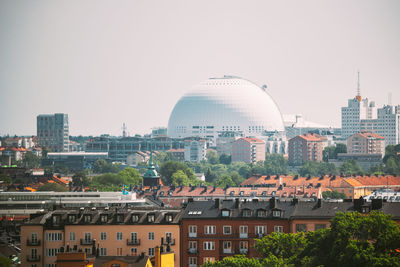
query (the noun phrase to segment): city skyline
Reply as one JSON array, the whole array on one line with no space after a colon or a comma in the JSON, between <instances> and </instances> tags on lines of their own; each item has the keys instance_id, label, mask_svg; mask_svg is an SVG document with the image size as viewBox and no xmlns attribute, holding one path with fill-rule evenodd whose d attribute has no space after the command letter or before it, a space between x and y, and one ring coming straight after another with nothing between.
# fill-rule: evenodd
<instances>
[{"instance_id":1,"label":"city skyline","mask_svg":"<svg viewBox=\"0 0 400 267\"><path fill-rule=\"evenodd\" d=\"M287 5L279 3L255 1L251 3L205 1L191 4L175 1L166 3L122 2L118 5L100 1L75 4L64 1L51 2L43 1L0 2L0 35L3 41L0 45L0 135L36 135L36 116L40 114L65 113L69 115L71 135L98 135L103 134L122 135L122 123L126 123L130 134L148 134L153 126L167 126L170 113L180 97L192 87L209 78L235 75L255 82L260 86L267 84L267 91L277 103L283 115L301 113L308 120L340 128L340 108L357 94L357 71L361 71L361 95L375 101L379 108L387 103L388 94L392 93L392 104L400 104L400 92L397 78L400 74L400 37L397 31L400 21L396 13L400 6L397 1L350 1L345 4L331 1L307 1L300 3L292 1Z\"/></svg>"}]
</instances>

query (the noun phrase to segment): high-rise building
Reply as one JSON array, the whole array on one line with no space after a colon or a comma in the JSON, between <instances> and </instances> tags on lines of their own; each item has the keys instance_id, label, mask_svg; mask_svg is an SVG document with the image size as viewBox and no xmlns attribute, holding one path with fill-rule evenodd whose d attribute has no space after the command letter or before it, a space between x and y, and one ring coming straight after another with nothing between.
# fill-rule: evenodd
<instances>
[{"instance_id":1,"label":"high-rise building","mask_svg":"<svg viewBox=\"0 0 400 267\"><path fill-rule=\"evenodd\" d=\"M375 132L385 138L386 145L396 145L400 143L400 104L394 107L390 105L386 105L378 109L378 112Z\"/></svg>"},{"instance_id":2,"label":"high-rise building","mask_svg":"<svg viewBox=\"0 0 400 267\"><path fill-rule=\"evenodd\" d=\"M44 146L48 147L51 151L56 152L69 152L69 133L68 114L57 113L55 114L42 114L37 116L37 142L40 147Z\"/></svg>"},{"instance_id":3,"label":"high-rise building","mask_svg":"<svg viewBox=\"0 0 400 267\"><path fill-rule=\"evenodd\" d=\"M266 152L266 146L264 141L257 138L241 138L236 140L232 144L232 162L236 162L239 161L247 163L255 163L259 161L264 161Z\"/></svg>"}]
</instances>

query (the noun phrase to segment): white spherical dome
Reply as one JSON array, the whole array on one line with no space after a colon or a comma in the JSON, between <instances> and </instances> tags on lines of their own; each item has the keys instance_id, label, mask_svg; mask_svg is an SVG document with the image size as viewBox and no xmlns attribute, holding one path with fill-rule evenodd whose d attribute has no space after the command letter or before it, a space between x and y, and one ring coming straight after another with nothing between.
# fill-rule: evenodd
<instances>
[{"instance_id":1,"label":"white spherical dome","mask_svg":"<svg viewBox=\"0 0 400 267\"><path fill-rule=\"evenodd\" d=\"M268 93L262 88L249 81L236 77L226 76L223 78L212 78L203 82L196 86L179 100L176 104L170 116L168 126L168 136L176 138L181 137L198 136L203 137L214 138L218 136L218 132L227 131L240 131L246 136L260 136L265 131L284 131L284 126L282 116L277 105Z\"/></svg>"}]
</instances>

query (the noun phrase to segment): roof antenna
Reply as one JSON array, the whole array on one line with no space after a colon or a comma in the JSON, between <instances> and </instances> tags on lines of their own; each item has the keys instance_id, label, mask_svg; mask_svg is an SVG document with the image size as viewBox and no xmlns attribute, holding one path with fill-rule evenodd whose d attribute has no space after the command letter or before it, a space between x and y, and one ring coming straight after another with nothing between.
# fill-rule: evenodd
<instances>
[{"instance_id":1,"label":"roof antenna","mask_svg":"<svg viewBox=\"0 0 400 267\"><path fill-rule=\"evenodd\" d=\"M388 105L391 106L392 104L392 92L389 92L388 95Z\"/></svg>"},{"instance_id":2,"label":"roof antenna","mask_svg":"<svg viewBox=\"0 0 400 267\"><path fill-rule=\"evenodd\" d=\"M360 73L358 70L358 74L357 87L357 94L356 98L360 103L362 99L360 92Z\"/></svg>"},{"instance_id":3,"label":"roof antenna","mask_svg":"<svg viewBox=\"0 0 400 267\"><path fill-rule=\"evenodd\" d=\"M125 123L123 123L122 131L123 129L122 133L123 137L127 137L127 128Z\"/></svg>"}]
</instances>

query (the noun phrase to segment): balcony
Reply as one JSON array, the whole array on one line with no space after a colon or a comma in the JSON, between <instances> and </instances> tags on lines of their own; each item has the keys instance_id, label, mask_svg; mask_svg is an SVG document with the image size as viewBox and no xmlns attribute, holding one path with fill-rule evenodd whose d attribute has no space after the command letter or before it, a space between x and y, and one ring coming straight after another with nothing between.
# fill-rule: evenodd
<instances>
[{"instance_id":1,"label":"balcony","mask_svg":"<svg viewBox=\"0 0 400 267\"><path fill-rule=\"evenodd\" d=\"M33 256L34 255L30 255L27 257L27 261L30 262L38 262L40 261L40 257L39 255Z\"/></svg>"},{"instance_id":2,"label":"balcony","mask_svg":"<svg viewBox=\"0 0 400 267\"><path fill-rule=\"evenodd\" d=\"M80 239L80 244L83 245L92 245L93 243L93 239Z\"/></svg>"},{"instance_id":3,"label":"balcony","mask_svg":"<svg viewBox=\"0 0 400 267\"><path fill-rule=\"evenodd\" d=\"M196 238L197 236L197 232L195 233L190 233L188 234L189 238Z\"/></svg>"},{"instance_id":4,"label":"balcony","mask_svg":"<svg viewBox=\"0 0 400 267\"><path fill-rule=\"evenodd\" d=\"M41 245L41 241L39 240L33 240L27 239L27 246L39 246Z\"/></svg>"},{"instance_id":5,"label":"balcony","mask_svg":"<svg viewBox=\"0 0 400 267\"><path fill-rule=\"evenodd\" d=\"M239 253L242 254L247 254L248 253L248 249L239 249Z\"/></svg>"},{"instance_id":6,"label":"balcony","mask_svg":"<svg viewBox=\"0 0 400 267\"><path fill-rule=\"evenodd\" d=\"M239 236L239 238L248 238L248 233L240 233Z\"/></svg>"},{"instance_id":7,"label":"balcony","mask_svg":"<svg viewBox=\"0 0 400 267\"><path fill-rule=\"evenodd\" d=\"M189 248L188 250L188 254L197 254L200 252L196 249L198 248Z\"/></svg>"},{"instance_id":8,"label":"balcony","mask_svg":"<svg viewBox=\"0 0 400 267\"><path fill-rule=\"evenodd\" d=\"M189 264L189 267L197 267L197 264Z\"/></svg>"},{"instance_id":9,"label":"balcony","mask_svg":"<svg viewBox=\"0 0 400 267\"><path fill-rule=\"evenodd\" d=\"M162 243L160 244L165 245L175 245L175 239L166 238L165 240L163 239L162 238Z\"/></svg>"},{"instance_id":10,"label":"balcony","mask_svg":"<svg viewBox=\"0 0 400 267\"><path fill-rule=\"evenodd\" d=\"M127 239L127 245L131 246L135 246L140 245L140 239Z\"/></svg>"},{"instance_id":11,"label":"balcony","mask_svg":"<svg viewBox=\"0 0 400 267\"><path fill-rule=\"evenodd\" d=\"M222 251L223 254L234 254L234 250L231 248L224 248Z\"/></svg>"}]
</instances>

